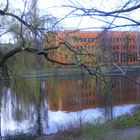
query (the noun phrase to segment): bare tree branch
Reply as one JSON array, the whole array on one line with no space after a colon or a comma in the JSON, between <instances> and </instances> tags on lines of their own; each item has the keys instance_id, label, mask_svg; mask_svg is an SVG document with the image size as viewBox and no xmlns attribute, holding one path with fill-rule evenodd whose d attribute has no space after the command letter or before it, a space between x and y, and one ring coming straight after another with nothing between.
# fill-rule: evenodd
<instances>
[{"instance_id":1,"label":"bare tree branch","mask_svg":"<svg viewBox=\"0 0 140 140\"><path fill-rule=\"evenodd\" d=\"M7 2L6 6L3 11L5 14L8 10L9 4L9 0L7 0Z\"/></svg>"},{"instance_id":2,"label":"bare tree branch","mask_svg":"<svg viewBox=\"0 0 140 140\"><path fill-rule=\"evenodd\" d=\"M74 15L78 17L86 17L86 16L95 18L96 20L96 17L113 17L116 19L124 19L128 21L132 22L131 24L129 24L129 23L124 26L129 26L132 24L133 26L133 24L132 23L134 23L138 26L140 25L140 23L138 19L137 20L131 17L124 15L127 13L129 13L137 10L140 9L140 5L139 3L135 4L132 4L132 1L128 0L124 5L120 6L120 8L115 10L109 11L103 10L105 11L101 10L97 9L99 8L85 8L82 6L74 4L70 5L62 5L65 7L71 8L72 10L76 10L75 11ZM113 21L108 23L108 25L111 26L107 28L110 29L113 27L115 27L111 25L115 22L112 20ZM102 20L103 19L97 18L100 20L98 21L107 22Z\"/></svg>"}]
</instances>

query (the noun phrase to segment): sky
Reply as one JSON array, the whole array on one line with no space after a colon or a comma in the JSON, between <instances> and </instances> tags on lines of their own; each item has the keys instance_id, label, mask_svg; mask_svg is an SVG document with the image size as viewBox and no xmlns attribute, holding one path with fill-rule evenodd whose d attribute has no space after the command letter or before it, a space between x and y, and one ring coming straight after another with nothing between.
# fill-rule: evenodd
<instances>
[{"instance_id":1,"label":"sky","mask_svg":"<svg viewBox=\"0 0 140 140\"><path fill-rule=\"evenodd\" d=\"M53 15L61 19L62 18L66 16L72 9L64 7L66 5L72 5L74 0L47 0L47 2L45 5L44 0L40 0L40 7L45 9L45 8ZM71 16L69 16L60 23L61 24L66 28L89 28L95 26L103 26L103 23L100 22L96 20L94 20L90 17L84 17L80 18ZM80 4L85 6L86 7L92 7L92 3L93 4L97 6L99 6L99 5L104 3L100 1L104 1L103 0L99 0L98 2L94 0L96 2L93 2L93 0L77 0L77 3L81 3ZM112 2L109 0L108 0L108 1ZM105 6L107 6L106 3Z\"/></svg>"},{"instance_id":2,"label":"sky","mask_svg":"<svg viewBox=\"0 0 140 140\"><path fill-rule=\"evenodd\" d=\"M64 18L72 9L65 7L67 5L76 5L81 6L85 8L89 8L96 7L100 9L101 10L109 11L117 9L121 7L122 3L124 3L129 0L38 0L39 8L52 15L60 19ZM60 22L60 25L64 26L64 28L75 28L86 29L94 27L106 27L107 25L107 24L95 19L95 17L74 17L71 15L64 19ZM18 9L23 9L23 3L20 2L26 0L10 0L10 1L13 5L15 7ZM140 11L135 12L131 13L131 15L128 14L127 16L130 17L135 17L138 19L140 19L140 15L139 13ZM115 23L120 24L124 23L128 23L128 21L124 20L119 20L115 19ZM0 4L5 2L7 0L0 0ZM106 21L110 21L114 19L111 19L104 18L102 19L106 19ZM136 4L137 0L136 0L131 1ZM100 18L101 20L101 17L99 17ZM31 0L30 1L31 3Z\"/></svg>"},{"instance_id":3,"label":"sky","mask_svg":"<svg viewBox=\"0 0 140 140\"><path fill-rule=\"evenodd\" d=\"M101 10L109 11L119 9L122 5L123 2L124 4L127 0L90 0L46 0L46 2L43 1L45 0L38 0L40 1L39 4L41 8L46 9L53 15L61 19L62 18L66 16L72 9L64 7L66 5L78 5L87 8L97 7L98 8ZM60 24L61 24L66 28L76 28L85 29L89 29L91 28L92 30L97 29L92 27L106 27L107 25L107 24L95 19L94 17L73 17L72 15L63 20L62 21ZM129 14L127 14L128 17L137 18L135 19L140 19L140 13L139 15L140 10L138 11L134 11L133 13ZM115 19L114 23L118 24L118 25L123 23L124 24L129 22L125 20L120 19L122 20ZM103 19L106 19L106 21L110 21L114 20L112 18L108 19L104 17ZM134 3L137 3L136 0L131 1ZM118 29L121 30L125 30L123 29ZM99 17L100 19L102 18L100 17ZM130 27L129 29L131 29ZM135 29L134 27L133 29Z\"/></svg>"},{"instance_id":4,"label":"sky","mask_svg":"<svg viewBox=\"0 0 140 140\"><path fill-rule=\"evenodd\" d=\"M101 10L109 11L120 8L122 3L124 3L128 0L38 0L39 8L44 12L47 14L54 15L52 16L59 18L57 19L62 21L58 24L65 29L72 29L91 30L100 30L100 29L96 27L108 27L108 25L107 24L95 19L95 17L76 17L73 15L71 15L66 18L64 18L68 13L72 11L72 9L65 6L68 5L77 5L85 8L89 8L96 7L100 9ZM24 4L21 2L26 0L9 0L10 2L10 9L12 3L12 7L16 7L17 10L23 10ZM140 19L140 10L137 10L130 14L127 14L128 17L137 18L135 19ZM121 24L125 24L129 22L125 20L120 19L122 20L115 19L115 21L114 21L117 25ZM137 27L133 27L128 28L119 28L114 30L137 30L138 32L139 28ZM98 17L99 19L108 21L112 21L113 19L111 18L109 19L105 17L104 18ZM5 4L6 0L0 0L0 6ZM133 4L134 3L138 0L132 0ZM31 0L28 1L31 2ZM79 13L78 11L77 13ZM64 20L61 20L62 19Z\"/></svg>"},{"instance_id":5,"label":"sky","mask_svg":"<svg viewBox=\"0 0 140 140\"><path fill-rule=\"evenodd\" d=\"M108 27L108 25L107 24L95 19L95 17L78 17L71 14L71 15L66 18L63 18L70 13L73 9L66 7L66 5L77 5L85 8L89 8L96 7L102 10L108 11L113 10L117 8L120 8L122 3L123 3L128 0L38 0L38 4L40 9L47 14L53 15L53 16L57 18L59 22L59 26L66 30L74 29L89 30L102 30L96 27ZM22 10L23 12L24 6L23 1L27 1L25 0L9 0L10 2L10 8L11 10L13 6L15 8L19 11ZM126 15L129 17L131 16L136 18L139 19L140 19L140 11L135 12L131 13L131 15ZM6 34L6 35L1 37L0 40L4 40L3 42L7 41L8 42L7 38L9 38L9 40L12 40L13 36L10 37L11 34ZM124 24L128 22L129 21L123 20L118 20L116 18L114 22L118 25L123 23ZM137 30L139 30L139 28L133 27L129 28L119 28L114 30ZM0 0L0 7L2 4L4 8L5 4L6 0ZM112 18L110 19L98 17L99 19L109 21L113 20ZM137 1L138 0L133 0L133 2ZM31 0L28 1L31 2ZM81 12L76 12L79 13Z\"/></svg>"}]
</instances>

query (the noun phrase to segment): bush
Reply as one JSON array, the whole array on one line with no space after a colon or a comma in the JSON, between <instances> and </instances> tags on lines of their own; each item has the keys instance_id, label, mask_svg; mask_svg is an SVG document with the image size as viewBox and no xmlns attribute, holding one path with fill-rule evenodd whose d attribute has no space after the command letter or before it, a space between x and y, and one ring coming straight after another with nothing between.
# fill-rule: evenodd
<instances>
[{"instance_id":1,"label":"bush","mask_svg":"<svg viewBox=\"0 0 140 140\"><path fill-rule=\"evenodd\" d=\"M90 140L94 140L98 139L101 140L105 137L106 133L112 130L112 123L113 122L109 121L105 123L101 124L100 121L101 118L97 119L95 119L92 123L88 123L84 125L82 130L82 134L85 139L89 140L92 139Z\"/></svg>"},{"instance_id":2,"label":"bush","mask_svg":"<svg viewBox=\"0 0 140 140\"><path fill-rule=\"evenodd\" d=\"M113 121L114 127L115 128L120 129L123 128L121 129L135 126L140 126L140 112L135 112L134 114L126 115L118 117Z\"/></svg>"}]
</instances>

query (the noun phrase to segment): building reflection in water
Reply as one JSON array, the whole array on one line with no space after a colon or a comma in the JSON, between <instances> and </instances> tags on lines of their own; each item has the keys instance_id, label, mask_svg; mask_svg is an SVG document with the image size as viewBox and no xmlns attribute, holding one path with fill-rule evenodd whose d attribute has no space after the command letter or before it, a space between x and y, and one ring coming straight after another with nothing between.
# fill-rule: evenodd
<instances>
[{"instance_id":1,"label":"building reflection in water","mask_svg":"<svg viewBox=\"0 0 140 140\"><path fill-rule=\"evenodd\" d=\"M47 97L47 101L49 109L57 111L57 110L70 111L77 111L89 108L104 107L110 107L118 105L135 104L139 103L140 99L140 87L136 83L125 77L119 76L111 76L113 77L108 77L109 80L112 85L112 89L109 94L106 94L101 91L101 93L97 92L95 86L96 88L95 82L93 79L89 78L66 78L62 80L58 79L53 79L50 85L50 81L46 81L47 93L46 91ZM138 79L140 77L133 77ZM111 92L111 97L110 95Z\"/></svg>"}]
</instances>

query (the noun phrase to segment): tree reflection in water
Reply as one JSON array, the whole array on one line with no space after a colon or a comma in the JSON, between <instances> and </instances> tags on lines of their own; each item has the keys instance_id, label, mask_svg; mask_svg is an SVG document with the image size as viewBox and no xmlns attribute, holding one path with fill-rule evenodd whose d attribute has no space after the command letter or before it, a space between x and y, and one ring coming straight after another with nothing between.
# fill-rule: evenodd
<instances>
[{"instance_id":1,"label":"tree reflection in water","mask_svg":"<svg viewBox=\"0 0 140 140\"><path fill-rule=\"evenodd\" d=\"M2 115L2 130L3 134L1 135L4 135L4 133L9 133L5 131L10 131L11 134L10 128L12 130L16 130L16 132L14 131L13 133L22 132L20 131L24 130L25 133L29 131L28 129L30 129L32 133L38 134L39 135L43 133L42 130L42 122L41 117L46 117L45 121L47 121L47 109L44 98L43 99L44 90L42 86L44 82L36 79L28 80L30 79L18 79L14 80L11 80L10 85L8 86L3 85L1 86L2 98L1 97L2 105L2 111L1 109Z\"/></svg>"}]
</instances>

